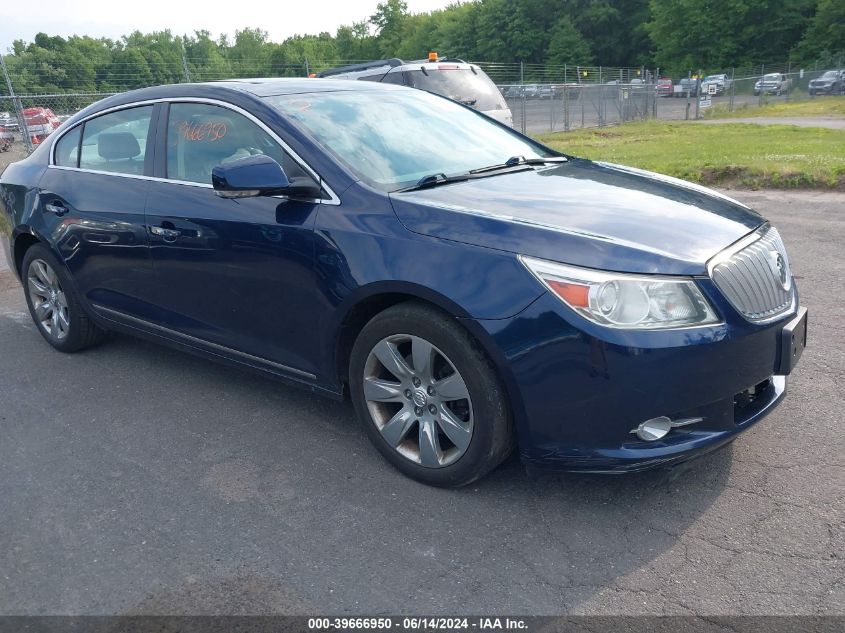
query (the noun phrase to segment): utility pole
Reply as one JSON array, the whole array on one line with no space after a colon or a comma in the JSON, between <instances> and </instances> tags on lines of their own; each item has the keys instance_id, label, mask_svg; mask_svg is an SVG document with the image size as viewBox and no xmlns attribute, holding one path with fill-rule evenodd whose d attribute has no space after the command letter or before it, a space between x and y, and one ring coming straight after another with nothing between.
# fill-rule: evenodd
<instances>
[{"instance_id":1,"label":"utility pole","mask_svg":"<svg viewBox=\"0 0 845 633\"><path fill-rule=\"evenodd\" d=\"M186 58L184 43L184 38L181 41L181 52L183 68L185 79L187 83L191 83L191 77Z\"/></svg>"},{"instance_id":2,"label":"utility pole","mask_svg":"<svg viewBox=\"0 0 845 633\"><path fill-rule=\"evenodd\" d=\"M526 107L525 100L524 75L524 63L521 59L520 64L520 82L521 90L520 88L521 98L521 131L524 135L526 133L525 108Z\"/></svg>"},{"instance_id":3,"label":"utility pole","mask_svg":"<svg viewBox=\"0 0 845 633\"><path fill-rule=\"evenodd\" d=\"M701 81L702 71L703 70L699 69L696 80L696 101L695 118L696 120L700 118L700 112L701 90Z\"/></svg>"},{"instance_id":4,"label":"utility pole","mask_svg":"<svg viewBox=\"0 0 845 633\"><path fill-rule=\"evenodd\" d=\"M7 67L3 58L2 54L0 54L0 67L2 67L3 72L16 115L18 119L23 141L28 153L32 152L33 148L22 106L20 99L16 97Z\"/></svg>"}]
</instances>

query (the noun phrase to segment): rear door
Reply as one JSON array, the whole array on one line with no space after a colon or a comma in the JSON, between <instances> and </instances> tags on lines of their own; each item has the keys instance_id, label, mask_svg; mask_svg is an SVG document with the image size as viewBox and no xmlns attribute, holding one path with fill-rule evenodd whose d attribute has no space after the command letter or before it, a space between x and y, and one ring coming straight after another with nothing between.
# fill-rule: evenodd
<instances>
[{"instance_id":1,"label":"rear door","mask_svg":"<svg viewBox=\"0 0 845 633\"><path fill-rule=\"evenodd\" d=\"M158 142L162 155L157 167L162 180L152 183L146 209L148 231L154 268L159 281L157 303L162 311L158 324L190 343L192 339L221 347L228 356L240 354L246 363L261 366L269 363L286 372L308 378L315 377L314 314L321 306L314 269L314 224L321 200L296 201L278 197L227 199L216 196L211 184L211 170L217 165L255 154L269 155L282 165L288 177L309 177L309 173L284 149L266 127L245 112L217 103L173 102L163 117Z\"/></svg>"},{"instance_id":2,"label":"rear door","mask_svg":"<svg viewBox=\"0 0 845 633\"><path fill-rule=\"evenodd\" d=\"M154 119L155 105L144 105L122 109L92 118L67 131L56 143L50 165L39 183L40 229L67 264L82 295L96 307L142 317L150 314L153 276L144 221L144 209L152 172Z\"/></svg>"}]
</instances>

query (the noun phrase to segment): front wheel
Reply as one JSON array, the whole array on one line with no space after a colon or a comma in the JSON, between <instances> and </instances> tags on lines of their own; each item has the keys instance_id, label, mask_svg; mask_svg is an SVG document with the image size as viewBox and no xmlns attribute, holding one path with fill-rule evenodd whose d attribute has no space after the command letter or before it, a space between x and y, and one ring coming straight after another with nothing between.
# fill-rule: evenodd
<instances>
[{"instance_id":1,"label":"front wheel","mask_svg":"<svg viewBox=\"0 0 845 633\"><path fill-rule=\"evenodd\" d=\"M481 477L504 460L514 447L511 417L504 390L492 365L478 345L452 317L424 304L406 303L389 308L372 319L363 329L353 347L349 368L351 396L358 416L371 440L386 459L404 474L426 484L450 487L465 485Z\"/></svg>"}]
</instances>

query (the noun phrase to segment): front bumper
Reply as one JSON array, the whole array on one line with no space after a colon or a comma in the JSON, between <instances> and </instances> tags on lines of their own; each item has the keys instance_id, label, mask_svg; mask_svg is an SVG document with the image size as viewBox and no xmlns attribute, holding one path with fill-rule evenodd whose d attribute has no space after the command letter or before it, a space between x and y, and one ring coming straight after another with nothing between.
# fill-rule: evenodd
<instances>
[{"instance_id":1,"label":"front bumper","mask_svg":"<svg viewBox=\"0 0 845 633\"><path fill-rule=\"evenodd\" d=\"M780 375L784 325L797 313L765 326L754 326L734 314L720 326L658 332L630 332L589 326L546 293L518 316L508 320L480 322L506 359L505 375L518 433L521 459L530 470L556 470L610 473L636 471L680 462L720 448L771 412L785 396L786 376ZM703 421L674 429L661 440L646 442L630 432L642 422L662 415L675 419L701 417ZM719 311L730 313L730 307L722 304Z\"/></svg>"}]
</instances>

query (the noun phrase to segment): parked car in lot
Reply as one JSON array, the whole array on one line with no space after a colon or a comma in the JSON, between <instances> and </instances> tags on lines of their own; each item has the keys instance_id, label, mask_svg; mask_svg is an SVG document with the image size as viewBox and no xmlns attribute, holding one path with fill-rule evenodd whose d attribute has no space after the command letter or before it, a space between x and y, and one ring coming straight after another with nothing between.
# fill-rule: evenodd
<instances>
[{"instance_id":1,"label":"parked car in lot","mask_svg":"<svg viewBox=\"0 0 845 633\"><path fill-rule=\"evenodd\" d=\"M657 96L664 97L668 96L669 97L673 96L674 92L674 85L672 79L667 77L662 77L657 80L655 88Z\"/></svg>"},{"instance_id":2,"label":"parked car in lot","mask_svg":"<svg viewBox=\"0 0 845 633\"><path fill-rule=\"evenodd\" d=\"M38 145L48 136L60 126L61 122L50 108L40 107L31 107L23 109L23 114L26 125L26 129L33 145Z\"/></svg>"},{"instance_id":3,"label":"parked car in lot","mask_svg":"<svg viewBox=\"0 0 845 633\"><path fill-rule=\"evenodd\" d=\"M636 169L563 155L464 106L431 93L373 82L267 79L154 87L109 97L74 116L29 156L0 174L0 210L10 231L0 236L11 267L20 277L36 330L57 350L73 353L101 341L106 330L123 332L274 377L334 398L350 397L365 432L386 459L406 474L430 485L457 486L481 477L516 449L528 468L620 473L676 463L721 448L777 407L805 344L806 318L779 232L752 209L698 185Z\"/></svg>"},{"instance_id":4,"label":"parked car in lot","mask_svg":"<svg viewBox=\"0 0 845 633\"><path fill-rule=\"evenodd\" d=\"M674 87L674 96L681 97L693 96L697 94L698 84L698 80L691 78L682 78Z\"/></svg>"},{"instance_id":5,"label":"parked car in lot","mask_svg":"<svg viewBox=\"0 0 845 633\"><path fill-rule=\"evenodd\" d=\"M523 86L523 94L525 98L530 99L534 99L539 98L540 93L540 89L539 85L535 84L527 84Z\"/></svg>"},{"instance_id":6,"label":"parked car in lot","mask_svg":"<svg viewBox=\"0 0 845 633\"><path fill-rule=\"evenodd\" d=\"M459 59L440 58L433 51L426 60L406 61L396 58L349 65L317 73L317 78L347 79L373 81L408 86L432 92L447 97L476 109L509 126L513 125L512 114L503 96L487 74L477 65L467 63Z\"/></svg>"},{"instance_id":7,"label":"parked car in lot","mask_svg":"<svg viewBox=\"0 0 845 633\"><path fill-rule=\"evenodd\" d=\"M755 96L762 94L768 94L779 95L788 93L792 86L792 79L783 73L770 73L765 75L755 83L753 92Z\"/></svg>"},{"instance_id":8,"label":"parked car in lot","mask_svg":"<svg viewBox=\"0 0 845 633\"><path fill-rule=\"evenodd\" d=\"M721 73L723 74L706 75L703 81L701 90L702 94L712 94L718 96L724 95L729 88L731 83L731 80L727 74Z\"/></svg>"},{"instance_id":9,"label":"parked car in lot","mask_svg":"<svg viewBox=\"0 0 845 633\"><path fill-rule=\"evenodd\" d=\"M11 113L3 111L5 112L0 112L0 125L10 131L17 131L19 128L19 124L16 116Z\"/></svg>"},{"instance_id":10,"label":"parked car in lot","mask_svg":"<svg viewBox=\"0 0 845 633\"><path fill-rule=\"evenodd\" d=\"M831 70L825 72L819 77L810 81L808 87L808 91L810 95L825 94L845 94L845 70Z\"/></svg>"}]
</instances>

